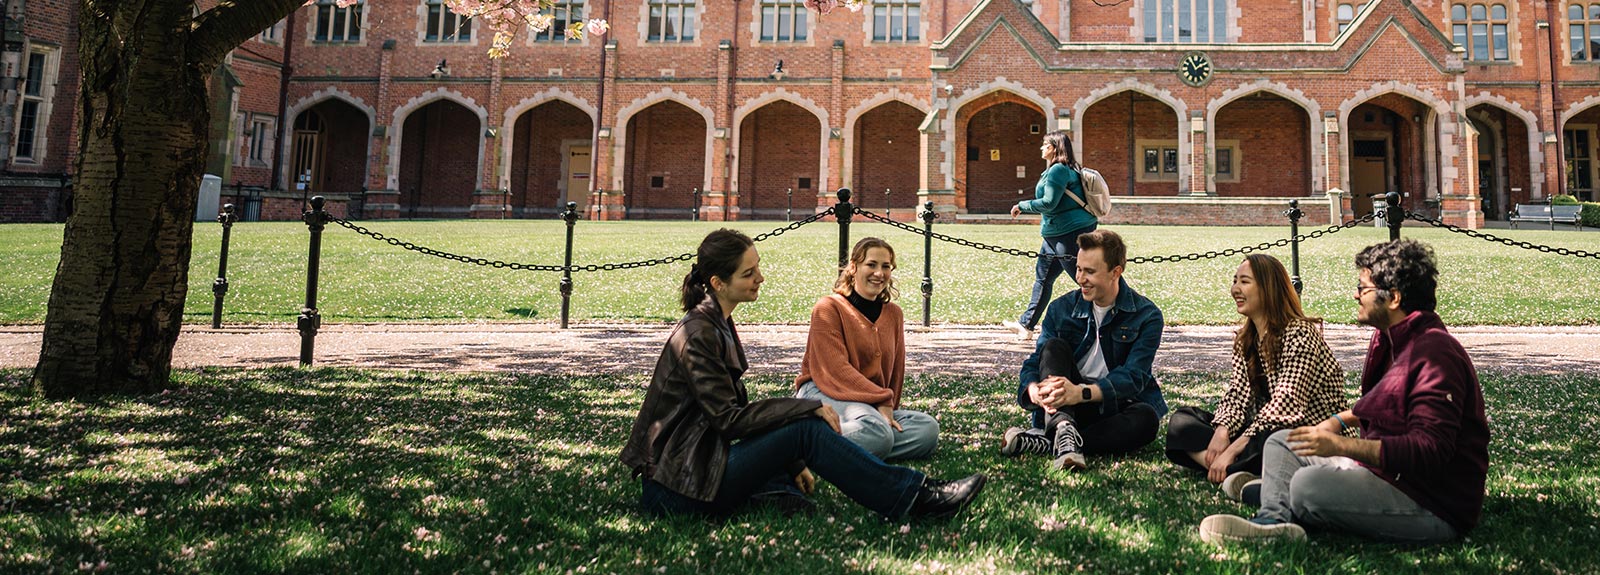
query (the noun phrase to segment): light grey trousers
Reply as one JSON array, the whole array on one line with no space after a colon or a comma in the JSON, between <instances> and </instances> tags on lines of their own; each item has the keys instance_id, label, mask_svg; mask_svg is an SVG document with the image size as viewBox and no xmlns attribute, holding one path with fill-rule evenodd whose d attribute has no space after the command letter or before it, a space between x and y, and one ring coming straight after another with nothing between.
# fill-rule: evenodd
<instances>
[{"instance_id":1,"label":"light grey trousers","mask_svg":"<svg viewBox=\"0 0 1600 575\"><path fill-rule=\"evenodd\" d=\"M1270 436L1264 448L1260 509L1257 517L1356 534L1380 541L1415 543L1435 543L1454 539L1458 535L1452 526L1418 504L1404 493L1348 457L1304 457L1294 454L1287 441L1289 430L1281 430Z\"/></svg>"},{"instance_id":2,"label":"light grey trousers","mask_svg":"<svg viewBox=\"0 0 1600 575\"><path fill-rule=\"evenodd\" d=\"M936 449L940 424L931 416L922 412L900 409L893 412L895 418L903 430L895 431L873 406L865 403L834 400L820 391L814 383L808 382L797 391L796 396L803 399L819 400L834 409L840 417L841 435L884 461L923 458L930 456Z\"/></svg>"}]
</instances>

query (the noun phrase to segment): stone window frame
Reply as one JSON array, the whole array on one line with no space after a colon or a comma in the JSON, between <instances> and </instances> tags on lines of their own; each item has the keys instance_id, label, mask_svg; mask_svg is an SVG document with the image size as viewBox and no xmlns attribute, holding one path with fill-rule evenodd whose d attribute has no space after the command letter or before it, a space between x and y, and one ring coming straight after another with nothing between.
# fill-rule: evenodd
<instances>
[{"instance_id":1,"label":"stone window frame","mask_svg":"<svg viewBox=\"0 0 1600 575\"><path fill-rule=\"evenodd\" d=\"M927 40L927 20L924 13L922 0L873 0L863 8L863 26L866 42L870 45L923 45ZM880 40L876 23L877 10L881 7L886 10L886 20L892 21L892 11L896 6L908 10L914 6L917 10L917 24L914 28L905 24L906 18L902 16L901 39L893 39L886 32ZM917 38L908 38L913 30L917 34Z\"/></svg>"},{"instance_id":2,"label":"stone window frame","mask_svg":"<svg viewBox=\"0 0 1600 575\"><path fill-rule=\"evenodd\" d=\"M704 24L704 9L700 0L647 0L639 4L640 16L638 27L639 39L641 46L701 46L703 34L701 34ZM691 35L685 38L681 29L674 39L652 39L650 35L652 21L651 10L658 7L677 8L680 12L680 28L690 28L681 24L685 17L692 14L695 20L694 25L688 31ZM667 19L671 16L664 13L662 18Z\"/></svg>"},{"instance_id":3,"label":"stone window frame","mask_svg":"<svg viewBox=\"0 0 1600 575\"><path fill-rule=\"evenodd\" d=\"M1335 38L1343 33L1346 29L1351 26L1354 22L1375 0L1357 2L1340 2L1335 5L1332 15L1333 17L1333 30ZM1345 9L1349 9L1349 15L1345 16L1341 11Z\"/></svg>"},{"instance_id":4,"label":"stone window frame","mask_svg":"<svg viewBox=\"0 0 1600 575\"><path fill-rule=\"evenodd\" d=\"M1129 8L1134 21L1131 36L1136 43L1187 44L1218 44L1233 43L1238 36L1237 23L1240 10L1235 0L1144 0ZM1174 28L1171 40L1161 40L1161 16L1169 7L1174 13L1174 23L1187 7L1191 22L1195 22L1196 5L1202 3L1213 16L1207 20L1207 31L1210 37L1204 41L1193 39L1197 36L1199 26L1194 27L1189 40L1178 40L1180 28ZM1223 10L1221 29L1216 24L1216 9L1220 6ZM1149 20L1152 13L1156 16L1154 24ZM1154 36L1146 35L1153 30ZM1216 36L1220 31L1221 39Z\"/></svg>"},{"instance_id":5,"label":"stone window frame","mask_svg":"<svg viewBox=\"0 0 1600 575\"><path fill-rule=\"evenodd\" d=\"M1212 153L1212 160L1214 181L1218 182L1235 183L1241 180L1242 157L1239 140L1217 140L1214 145ZM1227 151L1230 158L1227 175L1225 177L1221 165L1217 160L1223 150Z\"/></svg>"},{"instance_id":6,"label":"stone window frame","mask_svg":"<svg viewBox=\"0 0 1600 575\"><path fill-rule=\"evenodd\" d=\"M417 20L415 45L422 46L478 46L480 31L475 29L472 19L451 12L445 0L420 0L416 7ZM449 36L444 35L443 31L450 19L456 21L456 34ZM440 30L436 31L431 29L432 12L436 7L440 12L438 24ZM429 34L438 34L430 40ZM465 38L460 37L465 32Z\"/></svg>"},{"instance_id":7,"label":"stone window frame","mask_svg":"<svg viewBox=\"0 0 1600 575\"><path fill-rule=\"evenodd\" d=\"M1476 65L1493 64L1497 63L1508 64L1516 60L1517 44L1515 35L1516 7L1513 3L1502 0L1455 0L1441 5L1445 11L1445 30L1449 31L1452 42L1466 50L1462 61ZM1487 57L1479 57L1472 46L1475 28L1484 27ZM1496 53L1495 40L1497 31L1504 33L1506 45L1504 57ZM1496 8L1503 12L1503 17L1495 17ZM1480 18L1475 12L1480 9L1484 12Z\"/></svg>"},{"instance_id":8,"label":"stone window frame","mask_svg":"<svg viewBox=\"0 0 1600 575\"><path fill-rule=\"evenodd\" d=\"M307 20L307 27L305 44L309 46L350 46L357 47L366 46L370 35L368 34L371 21L366 12L367 0L360 0L355 4L341 9L335 5L333 0L318 0L314 5L315 9ZM346 39L336 40L321 40L317 39L318 26L321 21L324 8L330 10L330 21L332 10L342 10L347 12L346 29ZM356 13L361 15L361 21L355 29L359 36L356 40L348 40L348 13Z\"/></svg>"},{"instance_id":9,"label":"stone window frame","mask_svg":"<svg viewBox=\"0 0 1600 575\"><path fill-rule=\"evenodd\" d=\"M35 44L31 44L23 52L21 76L25 83L18 88L18 98L14 121L11 163L15 165L39 165L46 159L48 147L48 128L55 101L56 85L59 79L59 70L61 51L60 47ZM23 140L22 133L25 107L30 103L35 104L30 153L25 156L19 153ZM34 55L41 55L41 68L38 82L28 80ZM37 92L30 93L36 86Z\"/></svg>"},{"instance_id":10,"label":"stone window frame","mask_svg":"<svg viewBox=\"0 0 1600 575\"><path fill-rule=\"evenodd\" d=\"M264 30L258 35L257 40L264 43L277 45L282 43L283 31L286 28L288 19L286 18L275 23Z\"/></svg>"},{"instance_id":11,"label":"stone window frame","mask_svg":"<svg viewBox=\"0 0 1600 575\"><path fill-rule=\"evenodd\" d=\"M1139 183L1156 182L1175 182L1179 181L1185 159L1181 156L1181 150L1178 139L1135 139L1135 153L1130 167L1135 173L1135 181ZM1156 153L1154 157L1156 171L1152 173L1146 170L1150 167L1147 155L1152 151ZM1176 158L1170 171L1165 170L1164 161L1169 153Z\"/></svg>"},{"instance_id":12,"label":"stone window frame","mask_svg":"<svg viewBox=\"0 0 1600 575\"><path fill-rule=\"evenodd\" d=\"M1570 64L1585 65L1600 64L1600 0L1591 0L1587 1L1564 2L1563 15L1567 22L1566 30L1563 34L1566 40L1562 49L1566 52L1566 62ZM1574 49L1574 43L1583 43L1586 39L1589 47L1587 58L1577 59L1579 51ZM1584 17L1575 20L1573 12L1574 7L1579 10L1578 15ZM1581 38L1574 34L1575 27L1579 35L1586 31L1587 35Z\"/></svg>"},{"instance_id":13,"label":"stone window frame","mask_svg":"<svg viewBox=\"0 0 1600 575\"><path fill-rule=\"evenodd\" d=\"M750 30L753 41L759 44L793 46L815 46L817 18L813 16L802 0L758 0L751 3L751 17ZM791 37L787 39L779 39L775 30L770 40L765 29L764 11L768 8L775 8L775 17L786 9L796 15L803 16L805 20L805 38L797 40L793 38L793 26L795 19L791 16Z\"/></svg>"},{"instance_id":14,"label":"stone window frame","mask_svg":"<svg viewBox=\"0 0 1600 575\"><path fill-rule=\"evenodd\" d=\"M589 6L587 0L555 0L549 11L549 15L556 16L559 12L566 17L556 17L552 22L551 26L542 32L534 30L530 25L526 45L542 47L569 46L588 46L588 36L576 39L566 36L565 26L572 22L585 20ZM578 13L576 20L571 15L575 9Z\"/></svg>"}]
</instances>

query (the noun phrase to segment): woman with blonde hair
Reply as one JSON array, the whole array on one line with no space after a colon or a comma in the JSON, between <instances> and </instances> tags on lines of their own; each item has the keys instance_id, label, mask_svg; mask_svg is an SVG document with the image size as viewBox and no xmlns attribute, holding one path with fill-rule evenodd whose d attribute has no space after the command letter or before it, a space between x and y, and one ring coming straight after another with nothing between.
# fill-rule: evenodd
<instances>
[{"instance_id":1,"label":"woman with blonde hair","mask_svg":"<svg viewBox=\"0 0 1600 575\"><path fill-rule=\"evenodd\" d=\"M856 242L848 264L841 271L831 295L821 298L813 308L807 345L795 386L797 398L819 400L839 413L841 434L871 453L887 460L929 457L937 446L939 423L927 413L902 409L905 356L903 311L892 301L898 294L891 275L895 267L895 250L881 238L869 237Z\"/></svg>"},{"instance_id":2,"label":"woman with blonde hair","mask_svg":"<svg viewBox=\"0 0 1600 575\"><path fill-rule=\"evenodd\" d=\"M1241 499L1245 486L1258 479L1262 465L1261 454L1266 441L1274 431L1314 425L1349 407L1343 391L1343 372L1322 336L1320 319L1306 316L1283 263L1268 254L1251 254L1238 266L1230 289L1238 313L1245 318L1233 342L1232 375L1215 414L1195 407L1178 408L1169 419L1166 456L1175 464L1204 472L1212 483L1221 483L1224 493L1234 500Z\"/></svg>"}]
</instances>

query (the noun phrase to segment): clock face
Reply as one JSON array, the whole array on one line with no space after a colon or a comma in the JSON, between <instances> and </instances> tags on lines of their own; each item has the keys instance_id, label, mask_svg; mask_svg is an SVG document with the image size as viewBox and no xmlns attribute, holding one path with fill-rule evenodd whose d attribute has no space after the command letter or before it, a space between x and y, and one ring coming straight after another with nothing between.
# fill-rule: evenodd
<instances>
[{"instance_id":1,"label":"clock face","mask_svg":"<svg viewBox=\"0 0 1600 575\"><path fill-rule=\"evenodd\" d=\"M1187 84L1194 86L1201 86L1210 81L1213 70L1212 65L1208 57L1204 53L1194 52L1184 56L1179 65L1179 77Z\"/></svg>"}]
</instances>

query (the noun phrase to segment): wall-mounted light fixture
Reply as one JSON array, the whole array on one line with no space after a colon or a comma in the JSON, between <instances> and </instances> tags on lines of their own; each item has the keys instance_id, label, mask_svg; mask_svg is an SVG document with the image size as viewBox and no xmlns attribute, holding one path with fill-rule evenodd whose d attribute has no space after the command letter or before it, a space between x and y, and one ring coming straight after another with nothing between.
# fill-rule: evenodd
<instances>
[{"instance_id":1,"label":"wall-mounted light fixture","mask_svg":"<svg viewBox=\"0 0 1600 575\"><path fill-rule=\"evenodd\" d=\"M1557 137L1555 132L1546 132L1543 137L1543 142L1547 144L1555 144L1557 141Z\"/></svg>"},{"instance_id":2,"label":"wall-mounted light fixture","mask_svg":"<svg viewBox=\"0 0 1600 575\"><path fill-rule=\"evenodd\" d=\"M942 87L943 92L946 97L950 97L953 93L955 87L951 84L945 83Z\"/></svg>"},{"instance_id":3,"label":"wall-mounted light fixture","mask_svg":"<svg viewBox=\"0 0 1600 575\"><path fill-rule=\"evenodd\" d=\"M770 79L779 80L779 81L783 80L787 73L784 68L784 64L782 59L778 59L773 70L769 76Z\"/></svg>"},{"instance_id":4,"label":"wall-mounted light fixture","mask_svg":"<svg viewBox=\"0 0 1600 575\"><path fill-rule=\"evenodd\" d=\"M832 139L842 139L842 129L840 128L834 127L829 129L829 134Z\"/></svg>"},{"instance_id":5,"label":"wall-mounted light fixture","mask_svg":"<svg viewBox=\"0 0 1600 575\"><path fill-rule=\"evenodd\" d=\"M1057 129L1070 132L1072 129L1072 119L1071 110L1067 109L1057 109Z\"/></svg>"},{"instance_id":6,"label":"wall-mounted light fixture","mask_svg":"<svg viewBox=\"0 0 1600 575\"><path fill-rule=\"evenodd\" d=\"M598 138L607 139L612 137L612 129L609 127L602 127L598 129L597 134Z\"/></svg>"},{"instance_id":7,"label":"wall-mounted light fixture","mask_svg":"<svg viewBox=\"0 0 1600 575\"><path fill-rule=\"evenodd\" d=\"M438 79L451 76L451 72L446 59L442 59L429 74L430 77L434 79Z\"/></svg>"},{"instance_id":8,"label":"wall-mounted light fixture","mask_svg":"<svg viewBox=\"0 0 1600 575\"><path fill-rule=\"evenodd\" d=\"M496 138L498 134L498 129L494 127L490 127L486 129L484 134L486 138Z\"/></svg>"},{"instance_id":9,"label":"wall-mounted light fixture","mask_svg":"<svg viewBox=\"0 0 1600 575\"><path fill-rule=\"evenodd\" d=\"M714 129L714 137L718 139L726 139L728 136L728 128L724 127L718 127Z\"/></svg>"}]
</instances>

